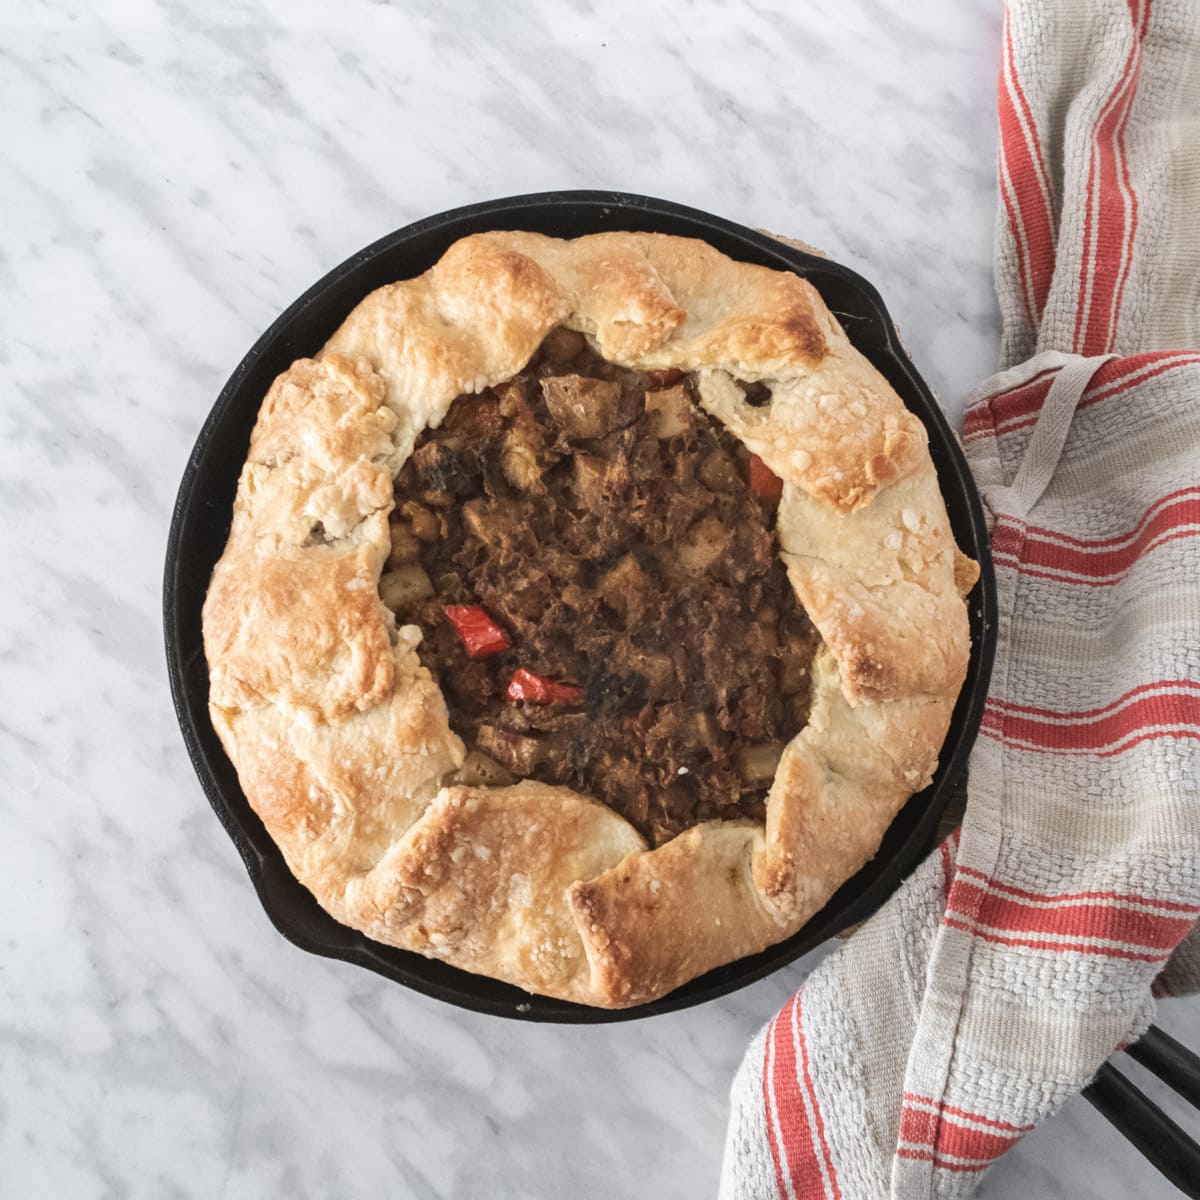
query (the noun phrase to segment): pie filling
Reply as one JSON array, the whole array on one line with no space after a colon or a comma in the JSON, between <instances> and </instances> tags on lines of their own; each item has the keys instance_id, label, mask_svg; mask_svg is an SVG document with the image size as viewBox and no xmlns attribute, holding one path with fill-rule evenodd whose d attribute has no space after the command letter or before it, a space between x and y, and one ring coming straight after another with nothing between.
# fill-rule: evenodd
<instances>
[{"instance_id":1,"label":"pie filling","mask_svg":"<svg viewBox=\"0 0 1200 1200\"><path fill-rule=\"evenodd\" d=\"M804 725L810 704L810 661L819 640L785 576L774 531L780 481L697 404L694 378L677 371L645 372L621 368L597 356L579 333L557 328L521 375L481 393L458 396L439 429L425 431L396 481L391 553L380 593L400 621L423 629L420 658L442 686L452 726L471 750L457 781L501 785L525 777L562 785L601 801L625 817L656 846L704 819L764 818L765 799L783 747ZM751 385L748 402L763 400Z\"/></svg>"}]
</instances>

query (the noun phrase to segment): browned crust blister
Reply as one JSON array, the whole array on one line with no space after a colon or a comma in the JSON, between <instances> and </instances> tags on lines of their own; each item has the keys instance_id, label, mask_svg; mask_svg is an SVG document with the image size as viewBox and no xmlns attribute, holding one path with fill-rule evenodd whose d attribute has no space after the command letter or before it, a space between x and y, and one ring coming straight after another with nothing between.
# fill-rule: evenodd
<instances>
[{"instance_id":1,"label":"browned crust blister","mask_svg":"<svg viewBox=\"0 0 1200 1200\"><path fill-rule=\"evenodd\" d=\"M235 501L233 527L203 609L212 718L249 798L297 876L333 916L377 939L548 995L611 1008L646 1002L719 965L765 948L795 932L874 852L899 807L930 780L969 658L965 596L976 566L955 547L921 424L852 345L811 286L797 276L732 261L699 240L618 232L562 241L530 233L495 232L458 241L426 275L371 292L313 360L299 360L273 383L258 419ZM695 371L702 405L785 481L777 528L790 581L820 634L809 723L786 749L768 800L766 828L740 821L702 823L653 851L623 818L590 798L531 781L503 789L440 787L465 754L436 683L418 660L419 629L399 627L379 597L394 479L423 429L440 422L456 396L503 382L524 368L546 334L559 323L583 331L601 354L624 367ZM770 405L748 405L738 380L768 385Z\"/></svg>"}]
</instances>

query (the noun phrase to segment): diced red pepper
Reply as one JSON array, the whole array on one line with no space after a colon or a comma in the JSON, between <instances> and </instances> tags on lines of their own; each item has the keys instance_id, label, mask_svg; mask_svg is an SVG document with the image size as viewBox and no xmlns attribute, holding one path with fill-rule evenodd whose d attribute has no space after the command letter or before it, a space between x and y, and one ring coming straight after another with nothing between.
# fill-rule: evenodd
<instances>
[{"instance_id":1,"label":"diced red pepper","mask_svg":"<svg viewBox=\"0 0 1200 1200\"><path fill-rule=\"evenodd\" d=\"M751 454L749 462L749 480L750 488L754 495L771 507L778 505L782 495L783 481L757 455Z\"/></svg>"},{"instance_id":2,"label":"diced red pepper","mask_svg":"<svg viewBox=\"0 0 1200 1200\"><path fill-rule=\"evenodd\" d=\"M579 704L583 698L583 689L572 683L555 681L535 674L523 668L518 668L514 673L505 694L506 699L511 702L524 701L540 704L560 703L574 705Z\"/></svg>"},{"instance_id":3,"label":"diced red pepper","mask_svg":"<svg viewBox=\"0 0 1200 1200\"><path fill-rule=\"evenodd\" d=\"M473 658L482 658L499 653L511 647L511 641L507 632L492 619L483 608L472 605L445 605L444 609L447 616L454 626L468 655Z\"/></svg>"}]
</instances>

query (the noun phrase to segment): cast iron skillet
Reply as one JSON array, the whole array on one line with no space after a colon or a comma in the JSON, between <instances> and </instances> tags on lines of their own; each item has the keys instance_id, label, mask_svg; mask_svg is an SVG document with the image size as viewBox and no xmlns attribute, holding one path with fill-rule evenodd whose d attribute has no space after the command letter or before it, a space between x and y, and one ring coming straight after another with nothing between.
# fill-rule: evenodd
<instances>
[{"instance_id":1,"label":"cast iron skillet","mask_svg":"<svg viewBox=\"0 0 1200 1200\"><path fill-rule=\"evenodd\" d=\"M477 1011L528 1020L585 1023L624 1020L678 1010L731 992L771 973L877 909L930 848L939 817L964 766L980 721L995 645L995 590L982 509L965 461L937 403L911 363L877 291L853 271L729 221L670 202L622 193L576 191L525 195L478 204L430 217L384 237L334 269L288 308L259 339L229 378L199 435L181 482L168 540L164 586L165 640L172 693L184 740L206 795L239 851L267 914L281 934L308 952L356 963L428 995ZM210 575L227 538L236 483L259 407L273 379L296 358L315 354L358 301L377 286L423 273L457 238L487 229L521 229L567 238L607 230L649 231L702 238L733 258L798 273L810 281L841 320L854 344L883 373L928 429L931 451L958 544L981 564L981 580L969 599L972 659L932 785L909 800L889 830L876 857L838 890L823 910L792 938L757 955L721 967L653 1003L621 1011L606 1011L537 996L419 955L381 945L333 921L294 877L246 800L207 714L208 679L201 634L201 608Z\"/></svg>"}]
</instances>

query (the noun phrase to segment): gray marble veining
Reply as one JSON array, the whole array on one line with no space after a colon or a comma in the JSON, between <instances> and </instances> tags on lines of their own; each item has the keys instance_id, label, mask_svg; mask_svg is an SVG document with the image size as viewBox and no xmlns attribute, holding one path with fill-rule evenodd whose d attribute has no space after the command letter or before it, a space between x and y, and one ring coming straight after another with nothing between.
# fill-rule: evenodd
<instances>
[{"instance_id":1,"label":"gray marble veining","mask_svg":"<svg viewBox=\"0 0 1200 1200\"><path fill-rule=\"evenodd\" d=\"M261 330L314 279L365 243L419 216L490 196L565 187L603 187L661 195L817 244L879 285L919 366L955 415L969 386L995 366L998 328L991 288L997 6L871 0L737 3L374 3L45 2L4 5L0 26L0 546L0 1195L18 1197L690 1197L714 1194L731 1076L749 1037L805 974L805 962L722 1002L658 1020L596 1028L521 1027L450 1009L347 966L307 957L275 934L187 765L166 690L157 612L168 513L192 441L225 377ZM1139 1158L1079 1102L1009 1155L984 1185L988 1197L1169 1195ZM1179 1031L1198 1022L1191 1002L1162 1014Z\"/></svg>"}]
</instances>

